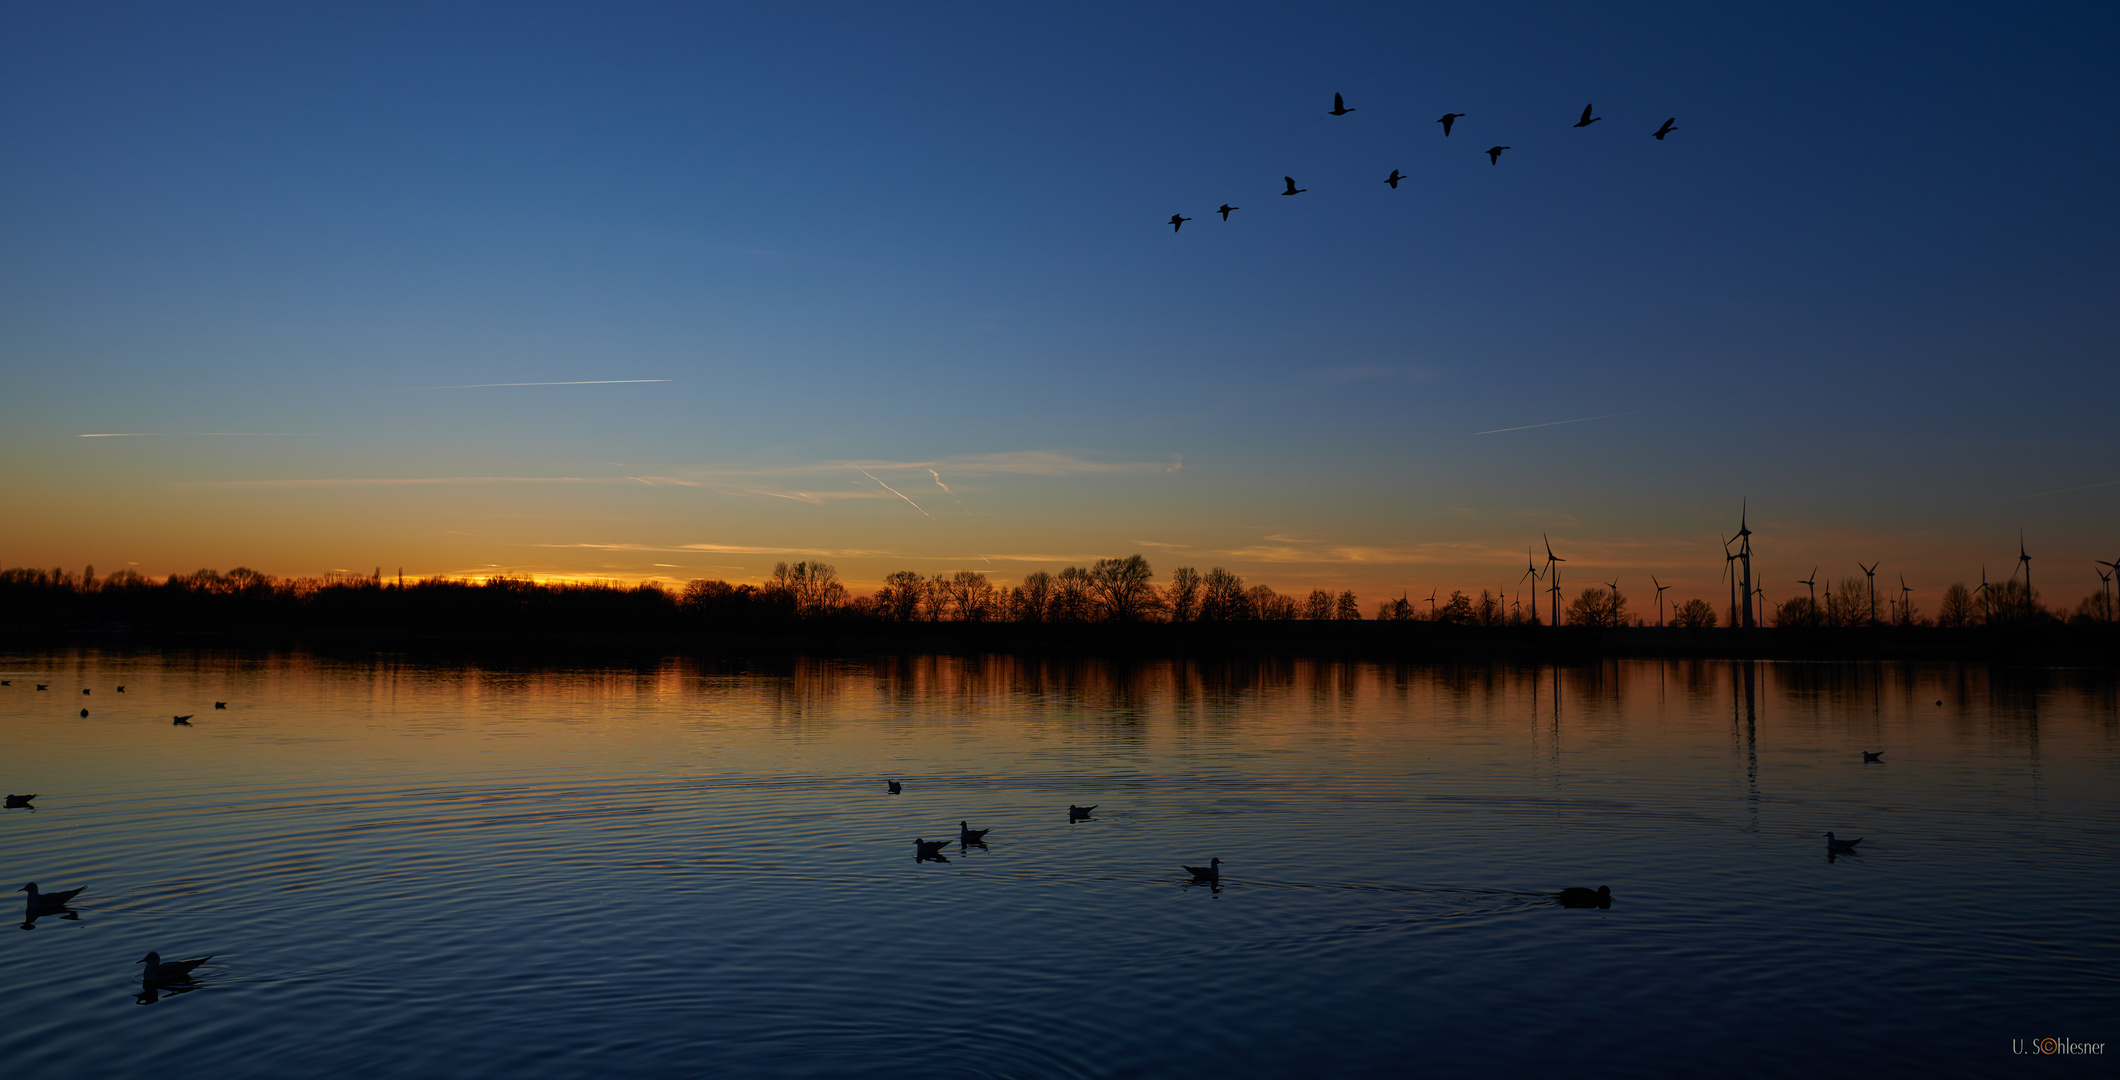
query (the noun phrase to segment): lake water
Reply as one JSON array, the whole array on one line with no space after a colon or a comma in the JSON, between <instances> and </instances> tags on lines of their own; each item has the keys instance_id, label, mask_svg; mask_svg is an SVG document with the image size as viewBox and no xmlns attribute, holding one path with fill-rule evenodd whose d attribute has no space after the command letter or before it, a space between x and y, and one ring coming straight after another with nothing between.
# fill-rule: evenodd
<instances>
[{"instance_id":1,"label":"lake water","mask_svg":"<svg viewBox=\"0 0 2120 1080\"><path fill-rule=\"evenodd\" d=\"M2035 1039L2120 1042L2120 699L2111 673L1868 664L1610 663L1580 667L1046 661L996 657L667 661L623 668L500 667L272 654L0 653L0 787L41 797L0 815L0 881L86 889L72 910L0 936L0 1058L10 1076L411 1077L683 1076L1162 1077L1203 1070L1229 1077L1515 1074L1980 1075L2031 1068L2107 1074L2113 1055L2037 1058ZM142 998L136 961L150 949L173 959L212 955L193 987ZM914 838L954 838L959 820L992 830L987 846L916 862ZM1556 890L1609 885L1609 909L1563 909ZM1179 867L1219 857L1222 886L1195 885ZM1856 855L1828 856L1825 831L1865 838ZM1068 804L1096 804L1092 820L1069 822Z\"/></svg>"}]
</instances>

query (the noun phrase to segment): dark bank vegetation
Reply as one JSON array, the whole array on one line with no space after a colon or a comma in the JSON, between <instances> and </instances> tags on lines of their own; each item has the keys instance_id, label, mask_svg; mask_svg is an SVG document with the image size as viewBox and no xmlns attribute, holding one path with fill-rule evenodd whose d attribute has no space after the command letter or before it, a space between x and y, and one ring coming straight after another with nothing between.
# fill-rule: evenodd
<instances>
[{"instance_id":1,"label":"dark bank vegetation","mask_svg":"<svg viewBox=\"0 0 2120 1080\"><path fill-rule=\"evenodd\" d=\"M768 580L757 585L702 579L675 590L652 584L543 583L500 575L482 580L366 577L278 578L246 568L149 578L127 570L107 576L41 568L0 568L0 628L21 632L317 635L370 634L399 640L471 635L506 638L608 636L665 639L848 639L950 647L1061 643L1087 647L1313 647L1337 650L1526 649L1614 653L1893 655L2055 651L2073 658L2109 663L2116 640L2109 598L2096 593L2066 613L2048 609L2020 582L1947 589L1938 616L1929 619L1902 595L1881 610L1863 578L1828 585L1823 599L1794 598L1773 611L1771 629L1719 630L1730 621L1705 600L1669 601L1646 614L1617 589L1586 587L1564 606L1549 594L1545 612L1488 592L1386 600L1366 619L1352 591L1284 594L1224 569L1180 567L1161 586L1142 555L1030 573L1017 584L998 585L981 572L893 573L871 595L856 595L825 562L779 563Z\"/></svg>"}]
</instances>

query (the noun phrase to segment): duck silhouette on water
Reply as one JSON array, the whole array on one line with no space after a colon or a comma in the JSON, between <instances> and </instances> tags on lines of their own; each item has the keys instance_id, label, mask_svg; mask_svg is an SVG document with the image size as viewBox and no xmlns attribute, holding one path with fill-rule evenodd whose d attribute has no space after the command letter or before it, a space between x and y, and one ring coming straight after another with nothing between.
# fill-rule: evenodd
<instances>
[{"instance_id":1,"label":"duck silhouette on water","mask_svg":"<svg viewBox=\"0 0 2120 1080\"><path fill-rule=\"evenodd\" d=\"M902 785L900 781L896 780L887 781L887 794L900 794L902 791Z\"/></svg>"},{"instance_id":2,"label":"duck silhouette on water","mask_svg":"<svg viewBox=\"0 0 2120 1080\"><path fill-rule=\"evenodd\" d=\"M194 969L212 959L211 955L195 959L163 962L158 952L151 951L138 963L146 965L142 974L143 987L159 987L192 982Z\"/></svg>"},{"instance_id":3,"label":"duck silhouette on water","mask_svg":"<svg viewBox=\"0 0 2120 1080\"><path fill-rule=\"evenodd\" d=\"M927 841L923 838L916 838L916 862L923 861L948 862L947 858L940 853L951 841Z\"/></svg>"},{"instance_id":4,"label":"duck silhouette on water","mask_svg":"<svg viewBox=\"0 0 2120 1080\"><path fill-rule=\"evenodd\" d=\"M1181 868L1191 875L1192 883L1203 883L1219 886L1219 867L1221 860L1215 856L1206 867L1181 864Z\"/></svg>"},{"instance_id":5,"label":"duck silhouette on water","mask_svg":"<svg viewBox=\"0 0 2120 1080\"><path fill-rule=\"evenodd\" d=\"M10 809L21 808L36 809L31 804L31 800L38 798L37 793L23 795L9 794L5 795L5 808Z\"/></svg>"},{"instance_id":6,"label":"duck silhouette on water","mask_svg":"<svg viewBox=\"0 0 2120 1080\"><path fill-rule=\"evenodd\" d=\"M1571 908L1586 908L1609 909L1611 902L1609 886L1600 886L1596 890L1580 887L1571 887L1561 890L1557 895L1557 901L1560 906Z\"/></svg>"},{"instance_id":7,"label":"duck silhouette on water","mask_svg":"<svg viewBox=\"0 0 2120 1080\"><path fill-rule=\"evenodd\" d=\"M1883 752L1871 752L1863 751L1862 755L1864 763L1881 763L1881 757Z\"/></svg>"},{"instance_id":8,"label":"duck silhouette on water","mask_svg":"<svg viewBox=\"0 0 2120 1080\"><path fill-rule=\"evenodd\" d=\"M85 887L49 893L39 893L36 883L30 882L18 890L28 894L26 905L27 914L31 916L56 913L64 909L73 898L85 891Z\"/></svg>"},{"instance_id":9,"label":"duck silhouette on water","mask_svg":"<svg viewBox=\"0 0 2120 1080\"><path fill-rule=\"evenodd\" d=\"M1823 835L1828 842L1828 854L1829 860L1833 855L1844 854L1860 854L1856 846L1862 842L1864 838L1859 837L1851 840L1842 840L1836 837L1834 832L1830 831Z\"/></svg>"},{"instance_id":10,"label":"duck silhouette on water","mask_svg":"<svg viewBox=\"0 0 2120 1080\"><path fill-rule=\"evenodd\" d=\"M173 717L173 726L191 726L189 722L193 714L186 714Z\"/></svg>"},{"instance_id":11,"label":"duck silhouette on water","mask_svg":"<svg viewBox=\"0 0 2120 1080\"><path fill-rule=\"evenodd\" d=\"M1086 806L1077 806L1071 804L1068 808L1068 820L1072 822L1091 819L1092 812L1096 809L1096 805Z\"/></svg>"},{"instance_id":12,"label":"duck silhouette on water","mask_svg":"<svg viewBox=\"0 0 2120 1080\"><path fill-rule=\"evenodd\" d=\"M984 837L993 830L989 829L972 830L968 827L968 823L960 820L960 833L959 842L961 847L976 845L984 846Z\"/></svg>"}]
</instances>

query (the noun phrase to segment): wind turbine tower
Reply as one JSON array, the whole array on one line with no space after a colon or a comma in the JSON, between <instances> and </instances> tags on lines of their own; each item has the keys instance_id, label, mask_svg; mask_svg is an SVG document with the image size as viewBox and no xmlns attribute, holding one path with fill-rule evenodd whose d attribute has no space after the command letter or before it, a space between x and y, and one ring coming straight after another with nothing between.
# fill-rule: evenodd
<instances>
[{"instance_id":1,"label":"wind turbine tower","mask_svg":"<svg viewBox=\"0 0 2120 1080\"><path fill-rule=\"evenodd\" d=\"M1655 587L1659 611L1659 628L1665 627L1663 592L1670 587L1661 585L1659 581L1652 574L1652 583Z\"/></svg>"},{"instance_id":2,"label":"wind turbine tower","mask_svg":"<svg viewBox=\"0 0 2120 1080\"><path fill-rule=\"evenodd\" d=\"M1557 563L1567 561L1554 555L1551 550L1550 538L1541 534L1548 552L1548 574L1549 586L1548 591L1551 597L1551 623L1556 628L1560 625L1558 615L1558 601L1560 590L1558 583Z\"/></svg>"},{"instance_id":3,"label":"wind turbine tower","mask_svg":"<svg viewBox=\"0 0 2120 1080\"><path fill-rule=\"evenodd\" d=\"M1755 627L1753 596L1752 555L1749 543L1750 532L1746 523L1747 513L1741 509L1741 525L1737 538L1740 544L1737 557L1743 564L1743 575L1744 601L1742 614L1744 627L1748 629Z\"/></svg>"},{"instance_id":4,"label":"wind turbine tower","mask_svg":"<svg viewBox=\"0 0 2120 1080\"><path fill-rule=\"evenodd\" d=\"M1858 566L1864 570L1868 579L1868 589L1870 604L1870 621L1873 625L1877 622L1875 601L1876 597L1874 586L1874 575L1877 567L1880 563L1864 566L1858 562Z\"/></svg>"}]
</instances>

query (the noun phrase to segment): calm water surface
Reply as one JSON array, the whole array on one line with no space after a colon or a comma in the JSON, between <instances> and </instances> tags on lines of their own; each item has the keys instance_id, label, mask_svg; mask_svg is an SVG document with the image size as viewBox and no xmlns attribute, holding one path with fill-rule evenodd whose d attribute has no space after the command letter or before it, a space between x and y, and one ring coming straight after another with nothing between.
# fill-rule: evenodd
<instances>
[{"instance_id":1,"label":"calm water surface","mask_svg":"<svg viewBox=\"0 0 2120 1080\"><path fill-rule=\"evenodd\" d=\"M34 809L0 813L0 881L87 889L74 911L0 936L0 1058L11 1076L536 1076L621 1075L1040 1077L1501 1075L1560 1069L1578 1075L2110 1072L2113 1057L2031 1059L2011 1051L2043 1036L2120 1044L2120 703L2110 674L1923 666L1619 662L1580 668L1059 662L936 657L517 670L280 655L67 652L0 656L0 788L41 794ZM134 960L153 948L172 958L213 954L196 989L142 1003ZM953 838L959 820L992 830L987 846L916 863L913 838ZM1610 885L1610 910L1561 909L1556 889ZM1178 865L1225 859L1220 890L1190 884ZM1866 838L1857 856L1827 857L1826 830ZM1096 804L1093 820L1069 823L1068 804Z\"/></svg>"}]
</instances>

